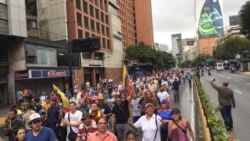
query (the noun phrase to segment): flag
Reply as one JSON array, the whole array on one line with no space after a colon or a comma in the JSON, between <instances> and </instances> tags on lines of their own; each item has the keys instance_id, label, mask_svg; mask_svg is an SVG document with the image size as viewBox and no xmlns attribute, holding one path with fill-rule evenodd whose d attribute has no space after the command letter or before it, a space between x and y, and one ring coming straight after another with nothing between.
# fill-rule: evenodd
<instances>
[{"instance_id":1,"label":"flag","mask_svg":"<svg viewBox=\"0 0 250 141\"><path fill-rule=\"evenodd\" d=\"M128 97L130 95L131 87L131 83L127 70L126 66L124 64L123 69L123 83L125 87L127 94Z\"/></svg>"},{"instance_id":2,"label":"flag","mask_svg":"<svg viewBox=\"0 0 250 141\"><path fill-rule=\"evenodd\" d=\"M54 84L53 83L53 88L56 93L61 97L63 106L65 108L69 107L69 100L68 99L62 91Z\"/></svg>"}]
</instances>

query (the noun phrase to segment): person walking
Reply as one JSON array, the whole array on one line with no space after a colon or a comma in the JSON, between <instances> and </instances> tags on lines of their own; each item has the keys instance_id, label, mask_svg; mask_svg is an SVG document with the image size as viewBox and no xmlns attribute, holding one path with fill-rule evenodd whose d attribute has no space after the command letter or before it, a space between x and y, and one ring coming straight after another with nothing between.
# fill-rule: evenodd
<instances>
[{"instance_id":1,"label":"person walking","mask_svg":"<svg viewBox=\"0 0 250 141\"><path fill-rule=\"evenodd\" d=\"M181 117L180 110L176 108L172 110L172 121L171 119L168 123L168 136L171 141L189 141L187 134L187 129L191 135L192 141L194 141L194 134L189 122Z\"/></svg>"},{"instance_id":2,"label":"person walking","mask_svg":"<svg viewBox=\"0 0 250 141\"><path fill-rule=\"evenodd\" d=\"M129 123L132 127L138 129L136 128L141 128L142 130L142 141L160 141L161 139L160 132L161 124L161 120L162 120L160 116L154 114L155 108L154 108L155 106L151 103L147 103L145 106L146 114L144 116L140 117L138 121L133 124L131 120Z\"/></svg>"},{"instance_id":3,"label":"person walking","mask_svg":"<svg viewBox=\"0 0 250 141\"><path fill-rule=\"evenodd\" d=\"M218 94L219 105L221 106L221 110L220 110L222 117L224 121L225 126L228 131L232 131L233 129L233 120L231 112L233 106L234 109L235 107L235 103L234 94L232 89L228 88L228 82L224 82L223 81L222 86L218 86L214 83L215 81L215 79L213 77L211 80L211 84L213 88L217 90Z\"/></svg>"},{"instance_id":4,"label":"person walking","mask_svg":"<svg viewBox=\"0 0 250 141\"><path fill-rule=\"evenodd\" d=\"M187 79L189 83L189 86L191 89L192 85L192 80L193 78L191 72L188 72L187 77Z\"/></svg>"},{"instance_id":5,"label":"person walking","mask_svg":"<svg viewBox=\"0 0 250 141\"><path fill-rule=\"evenodd\" d=\"M33 113L35 114L30 115L29 120L29 125L31 126L32 130L27 133L25 137L25 141L57 141L56 135L55 134L53 130L49 128L45 127L42 127L42 123L41 116L37 113Z\"/></svg>"},{"instance_id":6,"label":"person walking","mask_svg":"<svg viewBox=\"0 0 250 141\"><path fill-rule=\"evenodd\" d=\"M4 129L5 136L8 136L9 141L15 141L15 131L16 133L19 128L23 128L24 126L24 125L21 120L19 120L15 117L17 117L17 111L13 109L9 111L8 115Z\"/></svg>"},{"instance_id":7,"label":"person walking","mask_svg":"<svg viewBox=\"0 0 250 141\"><path fill-rule=\"evenodd\" d=\"M25 134L25 128L23 127L19 128L15 133L15 137L16 137L15 141L25 141L24 138L25 140L25 136L26 132Z\"/></svg>"},{"instance_id":8,"label":"person walking","mask_svg":"<svg viewBox=\"0 0 250 141\"><path fill-rule=\"evenodd\" d=\"M129 126L128 124L128 120L130 116L129 112L129 108L128 106L131 101L132 97L133 96L128 96L126 100L122 101L121 95L117 95L115 98L115 102L114 106L112 110L112 118L111 122L112 127L112 131L117 131L117 136L119 141L124 139Z\"/></svg>"},{"instance_id":9,"label":"person walking","mask_svg":"<svg viewBox=\"0 0 250 141\"><path fill-rule=\"evenodd\" d=\"M107 130L107 122L105 118L103 117L99 118L98 117L97 124L97 131L93 133L90 133L88 137L88 141L118 141L116 136L111 132Z\"/></svg>"},{"instance_id":10,"label":"person walking","mask_svg":"<svg viewBox=\"0 0 250 141\"><path fill-rule=\"evenodd\" d=\"M180 96L179 91L180 82L179 79L178 81L176 77L173 83L173 87L172 90L173 88L174 99L175 103L179 103L179 98L180 100L179 96L180 98L179 94Z\"/></svg>"},{"instance_id":11,"label":"person walking","mask_svg":"<svg viewBox=\"0 0 250 141\"><path fill-rule=\"evenodd\" d=\"M79 128L78 128L81 123L82 123L81 118L82 120L82 112L78 110L77 111L76 103L74 102L70 102L69 109L70 107L70 111L66 113L63 121L64 125L68 126L67 127L67 141L75 141L77 137L77 133L79 132Z\"/></svg>"}]
</instances>

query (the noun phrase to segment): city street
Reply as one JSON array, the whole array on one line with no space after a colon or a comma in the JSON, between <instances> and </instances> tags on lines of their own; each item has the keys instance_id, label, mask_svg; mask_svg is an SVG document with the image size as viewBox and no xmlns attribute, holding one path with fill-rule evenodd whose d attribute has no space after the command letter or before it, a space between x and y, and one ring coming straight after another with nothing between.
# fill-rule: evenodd
<instances>
[{"instance_id":1,"label":"city street","mask_svg":"<svg viewBox=\"0 0 250 141\"><path fill-rule=\"evenodd\" d=\"M229 88L231 88L234 92L235 99L236 103L236 108L232 110L234 125L233 133L237 139L240 139L241 141L245 141L249 140L250 134L250 129L249 131L250 124L249 120L250 116L249 104L250 98L249 92L250 82L250 75L246 75L233 73L227 72L229 71L222 72L216 73L218 72L212 71L212 76L208 76L206 72L205 76L201 77L201 81L204 88L207 94L211 99L215 107L219 106L218 101L217 93L210 84L211 77L216 79L215 84L221 86L223 81L227 81L229 84ZM217 114L221 117L220 113Z\"/></svg>"}]
</instances>

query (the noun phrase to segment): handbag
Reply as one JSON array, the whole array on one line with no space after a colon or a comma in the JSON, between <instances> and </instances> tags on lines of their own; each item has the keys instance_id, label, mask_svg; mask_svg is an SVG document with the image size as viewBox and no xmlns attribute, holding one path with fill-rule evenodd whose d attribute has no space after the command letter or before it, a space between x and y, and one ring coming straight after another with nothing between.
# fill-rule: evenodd
<instances>
[{"instance_id":1,"label":"handbag","mask_svg":"<svg viewBox=\"0 0 250 141\"><path fill-rule=\"evenodd\" d=\"M68 139L71 141L75 141L77 137L77 133L76 133L73 131L71 125L70 127L70 131L68 135ZM69 111L68 117L69 123L70 121L70 113Z\"/></svg>"}]
</instances>

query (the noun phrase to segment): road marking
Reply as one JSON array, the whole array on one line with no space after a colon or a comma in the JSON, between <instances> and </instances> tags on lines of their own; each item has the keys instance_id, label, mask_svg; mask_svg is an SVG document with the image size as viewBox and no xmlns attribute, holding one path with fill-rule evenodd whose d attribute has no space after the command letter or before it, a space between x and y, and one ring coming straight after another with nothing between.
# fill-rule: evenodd
<instances>
[{"instance_id":1,"label":"road marking","mask_svg":"<svg viewBox=\"0 0 250 141\"><path fill-rule=\"evenodd\" d=\"M233 90L236 92L240 94L241 94L243 93L237 90Z\"/></svg>"}]
</instances>

